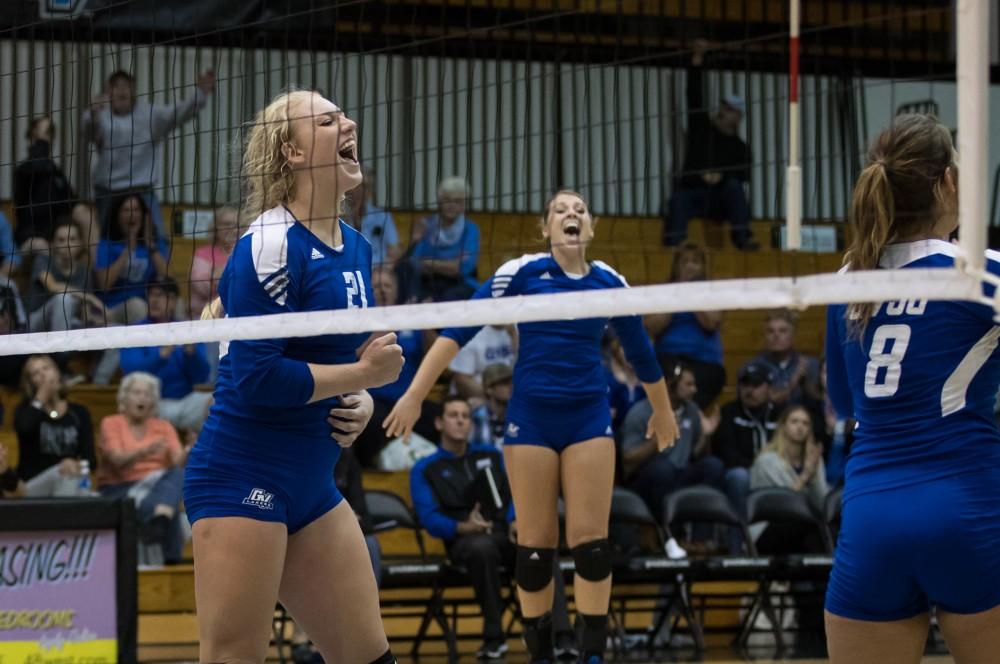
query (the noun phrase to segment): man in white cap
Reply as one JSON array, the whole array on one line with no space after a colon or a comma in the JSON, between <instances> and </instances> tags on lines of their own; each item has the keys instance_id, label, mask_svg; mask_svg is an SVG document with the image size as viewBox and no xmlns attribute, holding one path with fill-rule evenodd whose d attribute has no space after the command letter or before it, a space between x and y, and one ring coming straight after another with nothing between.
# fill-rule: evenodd
<instances>
[{"instance_id":1,"label":"man in white cap","mask_svg":"<svg viewBox=\"0 0 1000 664\"><path fill-rule=\"evenodd\" d=\"M751 157L749 145L738 135L745 108L744 100L735 94L724 95L716 112L711 115L704 102L702 68L706 43L698 40L695 44L692 66L687 73L688 124L683 172L675 179L674 190L667 206L664 229L664 242L669 246L679 245L686 239L689 220L697 217L729 221L732 241L737 248L751 250L759 248L750 235L750 212L743 184L748 180Z\"/></svg>"}]
</instances>

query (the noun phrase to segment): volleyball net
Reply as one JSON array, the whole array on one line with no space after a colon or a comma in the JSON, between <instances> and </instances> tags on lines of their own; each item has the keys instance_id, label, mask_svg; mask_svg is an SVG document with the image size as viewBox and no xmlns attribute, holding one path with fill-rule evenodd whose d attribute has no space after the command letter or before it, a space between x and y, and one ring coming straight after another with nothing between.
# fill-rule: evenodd
<instances>
[{"instance_id":1,"label":"volleyball net","mask_svg":"<svg viewBox=\"0 0 1000 664\"><path fill-rule=\"evenodd\" d=\"M991 211L987 210L989 46L985 3L883 2L739 3L592 2L354 1L321 8L312 3L247 3L239 16L221 13L232 4L206 2L199 11L137 1L90 0L63 15L47 1L22 3L0 25L0 130L0 200L13 236L3 257L5 329L0 355L246 339L706 310L802 309L833 302L908 299L982 299L982 259ZM197 320L201 305L212 298L231 242L251 221L235 213L244 199L240 143L255 113L288 87L319 91L358 123L358 154L366 170L364 185L349 196L343 217L371 240L379 263L399 279L403 297L366 310L298 313L254 318ZM836 274L848 236L845 222L852 186L869 141L901 111L933 112L957 131L961 163L961 267L955 270ZM545 248L538 222L549 195L564 187L583 192L598 221L588 257L609 263L635 287L625 292L522 297L470 303L440 301L436 289L457 279L426 274L427 225L439 231L444 206L455 203L479 237L448 256L468 283L484 281L503 261ZM690 241L704 250L706 280L669 284L677 247ZM164 322L147 308L124 306L168 277L176 284L177 305ZM142 252L129 245L120 220L141 217ZM698 133L731 139L729 152L691 141ZM753 326L755 318L735 316L729 326ZM743 236L734 231L733 217L747 221Z\"/></svg>"}]
</instances>

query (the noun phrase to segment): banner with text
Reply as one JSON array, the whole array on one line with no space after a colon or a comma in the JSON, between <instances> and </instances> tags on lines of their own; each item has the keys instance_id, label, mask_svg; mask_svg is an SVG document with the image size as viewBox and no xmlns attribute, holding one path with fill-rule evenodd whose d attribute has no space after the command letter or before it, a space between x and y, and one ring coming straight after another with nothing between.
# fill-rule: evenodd
<instances>
[{"instance_id":1,"label":"banner with text","mask_svg":"<svg viewBox=\"0 0 1000 664\"><path fill-rule=\"evenodd\" d=\"M0 660L5 664L43 664L47 662L109 664L118 661L116 586L116 538L114 530L80 530L76 531L0 532Z\"/></svg>"}]
</instances>

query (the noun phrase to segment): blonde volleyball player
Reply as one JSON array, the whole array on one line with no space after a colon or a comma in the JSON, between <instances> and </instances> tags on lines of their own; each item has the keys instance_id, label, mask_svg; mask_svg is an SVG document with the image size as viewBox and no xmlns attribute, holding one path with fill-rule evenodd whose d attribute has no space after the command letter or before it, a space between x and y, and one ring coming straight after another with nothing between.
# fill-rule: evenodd
<instances>
[{"instance_id":1,"label":"blonde volleyball player","mask_svg":"<svg viewBox=\"0 0 1000 664\"><path fill-rule=\"evenodd\" d=\"M193 528L196 594L201 662L264 662L275 604L279 599L315 643L326 661L347 664L394 663L381 622L376 584L365 542L354 514L333 483L333 471L342 445L349 445L367 423L373 407L365 389L395 381L404 362L393 333L373 340L359 355L366 333L305 338L234 341L223 345L213 408L186 465L185 503ZM235 246L219 285L220 305L229 317L301 311L364 308L375 302L370 288L371 246L358 232L337 218L343 194L361 183L355 124L332 102L313 92L296 91L280 95L256 116L244 150L245 217L255 219Z\"/></svg>"}]
</instances>

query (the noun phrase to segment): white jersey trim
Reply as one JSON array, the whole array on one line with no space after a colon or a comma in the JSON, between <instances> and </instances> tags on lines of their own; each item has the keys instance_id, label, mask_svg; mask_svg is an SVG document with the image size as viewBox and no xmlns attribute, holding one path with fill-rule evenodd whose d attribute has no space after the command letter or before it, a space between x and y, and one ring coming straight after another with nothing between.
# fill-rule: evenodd
<instances>
[{"instance_id":1,"label":"white jersey trim","mask_svg":"<svg viewBox=\"0 0 1000 664\"><path fill-rule=\"evenodd\" d=\"M953 258L959 256L959 249L951 243L936 239L926 239L917 241L886 245L879 263L879 267L889 269L900 268L922 258L937 254L943 254Z\"/></svg>"},{"instance_id":2,"label":"white jersey trim","mask_svg":"<svg viewBox=\"0 0 1000 664\"><path fill-rule=\"evenodd\" d=\"M596 267L609 273L621 281L622 285L625 287L630 287L624 276L619 273L612 267L600 260L595 260L591 263Z\"/></svg>"},{"instance_id":3,"label":"white jersey trim","mask_svg":"<svg viewBox=\"0 0 1000 664\"><path fill-rule=\"evenodd\" d=\"M252 241L252 258L259 282L265 289L269 296L279 305L284 306L286 300L288 279L287 274L287 255L288 243L287 234L290 227L295 223L295 218L282 206L267 210L251 223L245 234L250 234Z\"/></svg>"},{"instance_id":4,"label":"white jersey trim","mask_svg":"<svg viewBox=\"0 0 1000 664\"><path fill-rule=\"evenodd\" d=\"M342 230L342 234L352 233L357 237L363 240L369 247L373 247L373 242L360 231L342 219L338 219ZM346 245L346 241L345 241L340 250Z\"/></svg>"},{"instance_id":5,"label":"white jersey trim","mask_svg":"<svg viewBox=\"0 0 1000 664\"><path fill-rule=\"evenodd\" d=\"M945 417L961 410L966 406L967 391L972 381L983 366L990 358L1000 342L1000 326L994 326L970 348L959 364L945 382L941 395L941 416Z\"/></svg>"},{"instance_id":6,"label":"white jersey trim","mask_svg":"<svg viewBox=\"0 0 1000 664\"><path fill-rule=\"evenodd\" d=\"M549 253L538 253L534 254L527 254L515 259L510 260L501 265L496 271L492 279L491 288L491 293L493 297L500 297L504 295L507 289L518 272L526 265L541 259L549 257Z\"/></svg>"}]
</instances>

